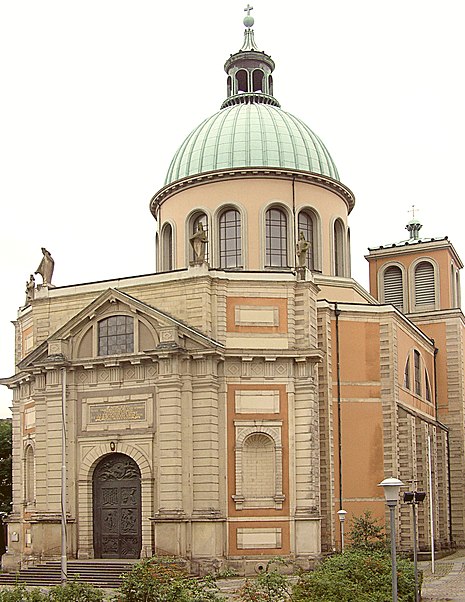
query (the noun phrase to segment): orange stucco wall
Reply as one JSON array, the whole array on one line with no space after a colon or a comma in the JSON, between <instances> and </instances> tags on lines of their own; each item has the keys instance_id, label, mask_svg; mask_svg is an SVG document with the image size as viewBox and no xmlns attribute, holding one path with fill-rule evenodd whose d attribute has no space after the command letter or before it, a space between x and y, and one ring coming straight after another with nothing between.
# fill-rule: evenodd
<instances>
[{"instance_id":1,"label":"orange stucco wall","mask_svg":"<svg viewBox=\"0 0 465 602\"><path fill-rule=\"evenodd\" d=\"M341 414L342 474L343 507L348 513L348 529L351 516L362 514L366 509L375 510L377 515L383 515L383 492L376 486L383 478L383 420L380 385L380 331L378 322L347 320L339 318L339 327L341 398L340 410ZM338 396L336 376L336 362L335 343L336 329L334 321L332 327L333 353L333 406L335 444L338 440ZM340 533L336 513L339 508L339 463L337 450L335 453L335 474L336 506L334 510L336 533Z\"/></svg>"}]
</instances>

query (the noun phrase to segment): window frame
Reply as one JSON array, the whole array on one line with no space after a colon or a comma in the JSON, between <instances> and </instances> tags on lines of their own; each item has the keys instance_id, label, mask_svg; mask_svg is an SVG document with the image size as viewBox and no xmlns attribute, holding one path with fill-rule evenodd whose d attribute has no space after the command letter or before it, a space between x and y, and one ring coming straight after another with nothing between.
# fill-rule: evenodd
<instances>
[{"instance_id":1,"label":"window frame","mask_svg":"<svg viewBox=\"0 0 465 602\"><path fill-rule=\"evenodd\" d=\"M307 267L312 271L321 271L320 267L319 248L319 237L318 233L319 227L319 217L314 210L306 207L300 209L297 216L297 237L300 237L300 232L303 231L306 239L310 244L307 254ZM307 228L303 229L301 225L301 216L305 216L311 220L311 229ZM311 233L311 240L307 237L309 230Z\"/></svg>"},{"instance_id":2,"label":"window frame","mask_svg":"<svg viewBox=\"0 0 465 602\"><path fill-rule=\"evenodd\" d=\"M347 256L346 227L343 221L340 217L334 219L332 226L332 239L333 261L332 260L333 275L337 277L346 277L347 271L346 266Z\"/></svg>"},{"instance_id":3,"label":"window frame","mask_svg":"<svg viewBox=\"0 0 465 602\"><path fill-rule=\"evenodd\" d=\"M283 459L282 436L282 421L261 421L261 426L257 426L256 421L240 421L235 424L235 491L232 497L238 510L257 508L255 501L248 499L244 496L243 485L243 459L244 443L250 435L261 434L270 437L274 444L275 477L274 490L274 495L269 498L263 498L260 508L271 508L277 510L281 510L285 499L283 492Z\"/></svg>"},{"instance_id":4,"label":"window frame","mask_svg":"<svg viewBox=\"0 0 465 602\"><path fill-rule=\"evenodd\" d=\"M290 224L289 214L286 208L280 205L273 204L265 209L264 214L264 240L263 238L264 246L264 268L268 270L290 270L289 250L292 246L292 242L290 234L289 224ZM268 241L279 239L281 242L279 246L279 256L286 264L273 265L271 260L273 248L269 246ZM271 236L271 229L274 225L268 217L274 211L278 212L285 219L280 219L279 225L280 231L279 237ZM282 243L284 240L284 246Z\"/></svg>"},{"instance_id":5,"label":"window frame","mask_svg":"<svg viewBox=\"0 0 465 602\"><path fill-rule=\"evenodd\" d=\"M211 266L212 244L211 245L212 239L211 225L213 222L209 213L206 209L201 208L197 208L188 215L186 222L186 236L185 245L187 265L192 265L194 258L194 252L190 240L197 229L198 221L204 217L203 228L207 236L207 240L205 252L205 262Z\"/></svg>"},{"instance_id":6,"label":"window frame","mask_svg":"<svg viewBox=\"0 0 465 602\"><path fill-rule=\"evenodd\" d=\"M160 272L167 272L175 270L175 259L174 252L175 248L174 239L174 225L170 222L165 222L161 229L159 251L160 249ZM169 254L167 258L167 247L168 247L166 239L169 230L170 241L169 239Z\"/></svg>"},{"instance_id":7,"label":"window frame","mask_svg":"<svg viewBox=\"0 0 465 602\"><path fill-rule=\"evenodd\" d=\"M243 250L243 221L241 212L236 206L226 206L221 209L217 217L218 229L218 256L220 269L230 270L243 269L244 265ZM235 217L234 224L231 228L235 229L235 235L231 238L223 237L223 232L227 232L228 228L228 224L223 222L223 220L228 213L234 213ZM227 243L228 240L234 240L236 244L232 250L232 254L236 259L235 265L225 265L229 256L228 250L227 248L223 249L223 242ZM226 260L224 265L223 260Z\"/></svg>"},{"instance_id":8,"label":"window frame","mask_svg":"<svg viewBox=\"0 0 465 602\"><path fill-rule=\"evenodd\" d=\"M433 258L427 256L423 256L416 259L409 267L409 291L411 303L410 308L410 312L425 312L438 309L440 305L440 291L439 268L436 262ZM430 264L433 269L434 302L431 303L418 305L416 298L416 271L419 265L424 262Z\"/></svg>"},{"instance_id":9,"label":"window frame","mask_svg":"<svg viewBox=\"0 0 465 602\"><path fill-rule=\"evenodd\" d=\"M126 314L113 314L100 318L96 324L96 334L97 338L96 353L97 357L107 357L117 355L125 355L134 353L136 348L136 339L135 335L136 327L136 321L134 317ZM127 336L132 334L132 344L132 348L127 348L123 351L120 351L116 353L103 352L101 346L102 338L114 337L118 338L119 337ZM121 317L125 319L124 329L125 327L125 331L130 320L132 325L132 332L128 332L118 333L119 332L102 334L101 329L106 322L108 329L110 320L116 320L116 324L110 326L112 327L116 327L117 330L124 325L118 324L118 320L121 320ZM108 341L107 343L107 351L108 349Z\"/></svg>"}]
</instances>

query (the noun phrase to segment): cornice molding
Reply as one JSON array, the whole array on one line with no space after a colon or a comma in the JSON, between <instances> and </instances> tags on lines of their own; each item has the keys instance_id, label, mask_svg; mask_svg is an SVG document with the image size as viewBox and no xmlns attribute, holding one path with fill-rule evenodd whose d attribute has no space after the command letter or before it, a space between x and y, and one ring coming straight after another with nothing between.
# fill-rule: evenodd
<instances>
[{"instance_id":1,"label":"cornice molding","mask_svg":"<svg viewBox=\"0 0 465 602\"><path fill-rule=\"evenodd\" d=\"M244 178L244 179L261 178L294 180L319 186L337 194L346 204L350 214L355 204L355 197L351 190L336 180L322 175L309 172L289 169L282 169L266 167L247 167L210 171L186 177L169 184L160 189L152 198L150 202L150 209L153 216L157 219L158 208L172 196L182 190L216 181L225 181Z\"/></svg>"}]
</instances>

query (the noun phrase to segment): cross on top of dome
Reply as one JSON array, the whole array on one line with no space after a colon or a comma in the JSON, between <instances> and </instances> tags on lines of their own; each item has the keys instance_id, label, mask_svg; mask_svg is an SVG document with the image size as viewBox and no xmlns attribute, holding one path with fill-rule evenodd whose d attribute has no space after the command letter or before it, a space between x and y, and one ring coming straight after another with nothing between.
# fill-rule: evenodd
<instances>
[{"instance_id":1,"label":"cross on top of dome","mask_svg":"<svg viewBox=\"0 0 465 602\"><path fill-rule=\"evenodd\" d=\"M249 28L253 26L254 22L254 18L250 15L250 11L253 10L253 6L250 6L249 3L245 9L244 7L244 11L248 13L247 14L246 18L245 16L243 22L245 26L245 27Z\"/></svg>"}]
</instances>

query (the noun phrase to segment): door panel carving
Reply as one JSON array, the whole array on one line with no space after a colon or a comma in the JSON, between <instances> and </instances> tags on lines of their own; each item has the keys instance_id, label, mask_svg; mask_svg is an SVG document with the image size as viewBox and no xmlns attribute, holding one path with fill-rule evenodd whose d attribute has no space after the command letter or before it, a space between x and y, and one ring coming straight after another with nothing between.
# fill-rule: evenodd
<instances>
[{"instance_id":1,"label":"door panel carving","mask_svg":"<svg viewBox=\"0 0 465 602\"><path fill-rule=\"evenodd\" d=\"M93 479L94 537L94 553L96 558L139 558L141 549L141 496L140 473L138 466L132 459L123 454L113 454L102 459L95 469Z\"/></svg>"}]
</instances>

